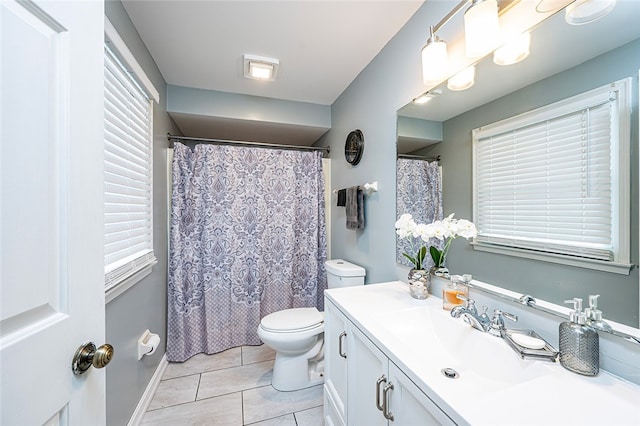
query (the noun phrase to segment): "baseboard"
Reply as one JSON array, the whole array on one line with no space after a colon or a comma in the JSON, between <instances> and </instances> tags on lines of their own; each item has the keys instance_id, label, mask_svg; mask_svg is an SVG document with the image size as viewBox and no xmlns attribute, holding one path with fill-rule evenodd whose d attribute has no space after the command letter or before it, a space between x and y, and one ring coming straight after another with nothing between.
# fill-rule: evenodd
<instances>
[{"instance_id":1,"label":"baseboard","mask_svg":"<svg viewBox=\"0 0 640 426\"><path fill-rule=\"evenodd\" d=\"M162 358L143 394L129 421L127 426L139 426L159 385L162 377L168 365L166 353Z\"/></svg>"}]
</instances>

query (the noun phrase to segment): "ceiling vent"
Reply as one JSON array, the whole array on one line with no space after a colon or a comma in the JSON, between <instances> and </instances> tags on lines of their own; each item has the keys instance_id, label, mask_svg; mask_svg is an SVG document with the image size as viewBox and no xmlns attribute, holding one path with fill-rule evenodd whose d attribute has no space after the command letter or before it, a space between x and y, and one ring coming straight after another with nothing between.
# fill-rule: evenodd
<instances>
[{"instance_id":1,"label":"ceiling vent","mask_svg":"<svg viewBox=\"0 0 640 426\"><path fill-rule=\"evenodd\" d=\"M246 54L243 56L244 78L266 81L274 81L277 75L279 64L279 60L272 58L265 57L254 55Z\"/></svg>"}]
</instances>

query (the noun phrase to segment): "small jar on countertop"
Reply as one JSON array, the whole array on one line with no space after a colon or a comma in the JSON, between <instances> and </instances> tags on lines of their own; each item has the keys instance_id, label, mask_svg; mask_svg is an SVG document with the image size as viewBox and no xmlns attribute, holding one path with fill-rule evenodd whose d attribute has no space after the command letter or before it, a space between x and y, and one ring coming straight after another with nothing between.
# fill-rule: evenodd
<instances>
[{"instance_id":1,"label":"small jar on countertop","mask_svg":"<svg viewBox=\"0 0 640 426\"><path fill-rule=\"evenodd\" d=\"M450 281L445 284L443 288L443 309L450 310L457 306L464 305L468 297L469 288L467 284L471 281L472 277L469 273L464 275L454 275L450 277Z\"/></svg>"}]
</instances>

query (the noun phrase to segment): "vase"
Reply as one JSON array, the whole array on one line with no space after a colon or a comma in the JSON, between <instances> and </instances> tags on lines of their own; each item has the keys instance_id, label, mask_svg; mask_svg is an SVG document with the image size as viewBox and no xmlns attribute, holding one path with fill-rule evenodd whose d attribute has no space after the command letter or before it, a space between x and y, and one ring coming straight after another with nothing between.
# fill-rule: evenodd
<instances>
[{"instance_id":1,"label":"vase","mask_svg":"<svg viewBox=\"0 0 640 426\"><path fill-rule=\"evenodd\" d=\"M408 276L408 281L410 293L411 296L416 299L426 299L429 294L429 290L431 282L431 278L430 271L419 269L411 269Z\"/></svg>"},{"instance_id":2,"label":"vase","mask_svg":"<svg viewBox=\"0 0 640 426\"><path fill-rule=\"evenodd\" d=\"M435 267L435 266L431 268L431 273L436 276L448 279L450 278L449 270L444 265L439 267Z\"/></svg>"}]
</instances>

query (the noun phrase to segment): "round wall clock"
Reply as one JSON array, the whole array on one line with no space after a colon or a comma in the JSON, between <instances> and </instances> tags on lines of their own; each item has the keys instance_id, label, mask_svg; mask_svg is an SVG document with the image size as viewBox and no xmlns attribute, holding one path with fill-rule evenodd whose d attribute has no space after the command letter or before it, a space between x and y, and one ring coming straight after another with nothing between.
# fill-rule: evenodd
<instances>
[{"instance_id":1,"label":"round wall clock","mask_svg":"<svg viewBox=\"0 0 640 426\"><path fill-rule=\"evenodd\" d=\"M354 166L360 162L364 148L364 139L363 134L358 128L348 134L345 144L345 158L347 162Z\"/></svg>"}]
</instances>

